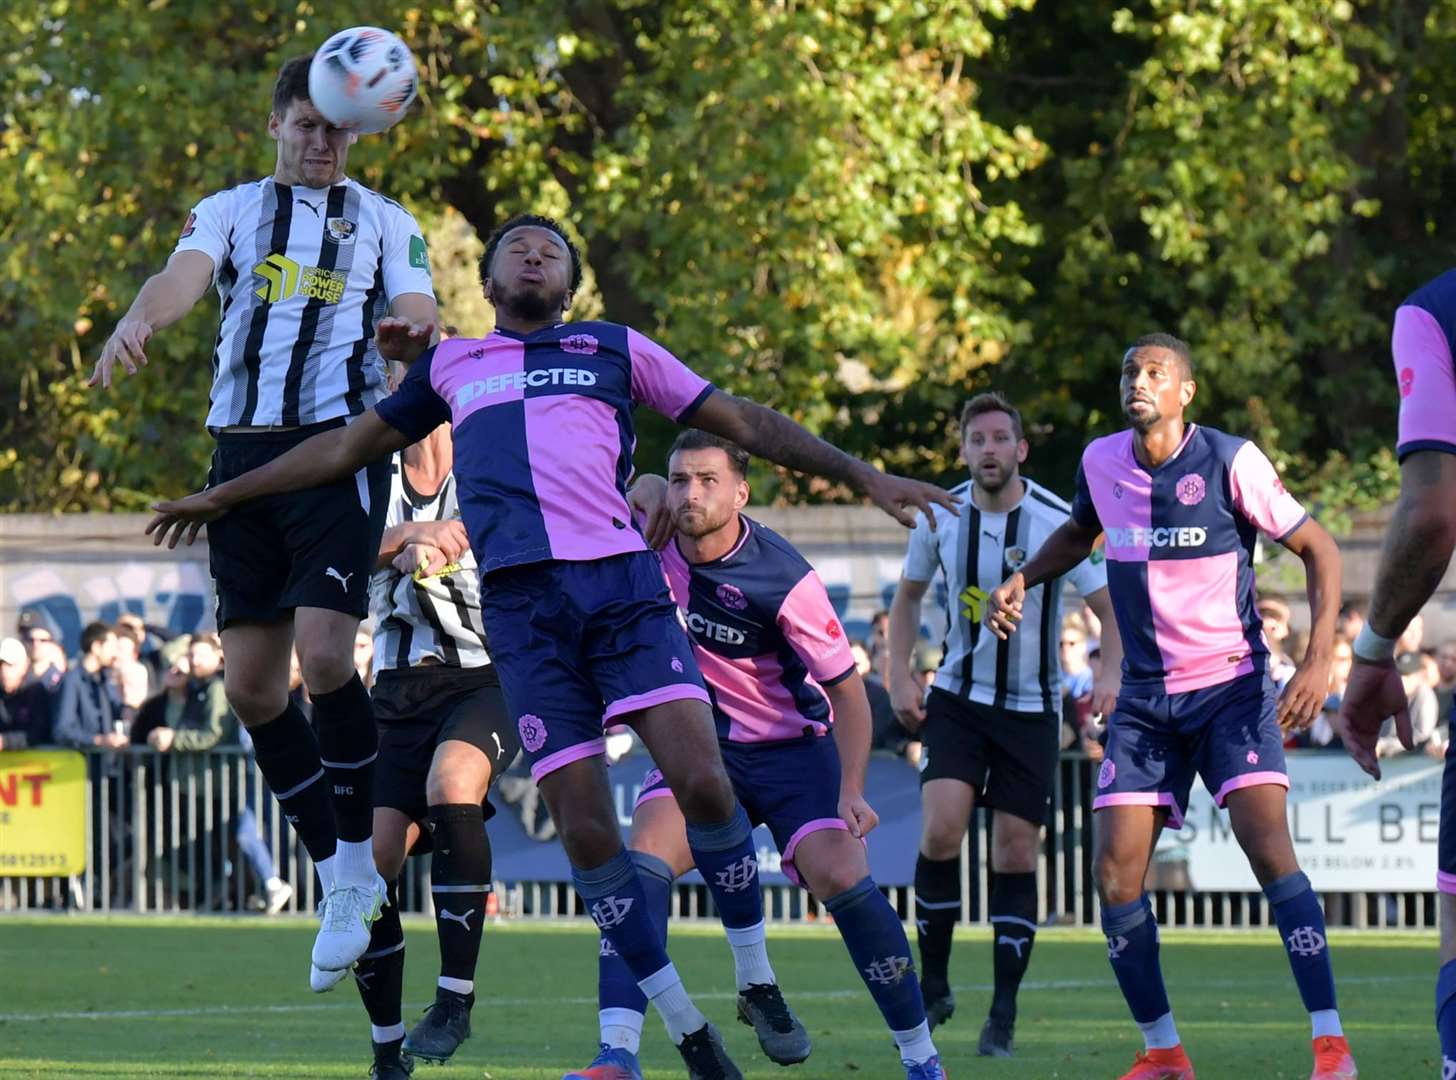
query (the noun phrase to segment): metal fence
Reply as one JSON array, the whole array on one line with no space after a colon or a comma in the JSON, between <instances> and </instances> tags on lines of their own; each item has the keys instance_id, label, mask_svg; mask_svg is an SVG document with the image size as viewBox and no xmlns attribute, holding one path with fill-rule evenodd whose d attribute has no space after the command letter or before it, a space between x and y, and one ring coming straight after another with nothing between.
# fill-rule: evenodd
<instances>
[{"instance_id":1,"label":"metal fence","mask_svg":"<svg viewBox=\"0 0 1456 1080\"><path fill-rule=\"evenodd\" d=\"M311 861L284 820L251 759L233 748L198 754L161 754L148 750L88 751L87 866L84 874L69 878L0 878L0 911L37 909L170 914L261 911L263 884L239 851L239 831L261 836L272 857L272 871L295 887L285 911L313 912L320 896ZM1099 915L1092 874L1092 761L1069 753L1062 758L1038 870L1042 922L1095 927ZM1174 868L1154 864L1148 884L1160 924L1175 927L1234 927L1271 925L1270 911L1260 893L1191 891ZM1325 893L1326 918L1333 926L1427 928L1436 926L1435 892ZM496 879L492 903L502 916L535 919L582 917L585 911L569 884ZM963 922L974 925L984 919L989 891L989 829L984 815L977 814L962 850ZM765 888L765 913L770 921L813 921L822 913L810 894L789 885ZM402 910L429 912L428 855L408 860L399 891ZM713 918L713 905L705 887L682 884L674 892L673 915L683 918ZM885 890L903 918L913 917L913 888L892 885Z\"/></svg>"}]
</instances>

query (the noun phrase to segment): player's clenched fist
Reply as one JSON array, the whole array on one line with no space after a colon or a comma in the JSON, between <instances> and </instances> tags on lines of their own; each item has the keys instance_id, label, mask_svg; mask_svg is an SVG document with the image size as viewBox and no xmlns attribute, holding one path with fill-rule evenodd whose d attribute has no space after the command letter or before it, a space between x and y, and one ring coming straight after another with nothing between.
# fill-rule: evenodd
<instances>
[{"instance_id":1,"label":"player's clenched fist","mask_svg":"<svg viewBox=\"0 0 1456 1080\"><path fill-rule=\"evenodd\" d=\"M1026 590L1022 574L1017 572L990 593L986 601L984 621L988 629L1000 639L1005 640L1016 630L1021 619Z\"/></svg>"}]
</instances>

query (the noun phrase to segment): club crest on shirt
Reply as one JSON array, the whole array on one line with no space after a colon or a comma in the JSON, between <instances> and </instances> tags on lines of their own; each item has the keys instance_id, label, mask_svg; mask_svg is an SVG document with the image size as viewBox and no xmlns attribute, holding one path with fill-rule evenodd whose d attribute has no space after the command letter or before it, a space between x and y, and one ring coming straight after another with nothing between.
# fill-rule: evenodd
<instances>
[{"instance_id":1,"label":"club crest on shirt","mask_svg":"<svg viewBox=\"0 0 1456 1080\"><path fill-rule=\"evenodd\" d=\"M597 353L599 346L599 340L594 335L582 333L571 335L561 340L560 347L565 352L586 355L593 355Z\"/></svg>"},{"instance_id":2,"label":"club crest on shirt","mask_svg":"<svg viewBox=\"0 0 1456 1080\"><path fill-rule=\"evenodd\" d=\"M1123 485L1119 482L1114 482L1112 491L1115 499L1122 500L1124 493Z\"/></svg>"},{"instance_id":3,"label":"club crest on shirt","mask_svg":"<svg viewBox=\"0 0 1456 1080\"><path fill-rule=\"evenodd\" d=\"M342 217L331 217L326 220L325 225L326 234L336 244L353 243L357 230L356 223Z\"/></svg>"},{"instance_id":4,"label":"club crest on shirt","mask_svg":"<svg viewBox=\"0 0 1456 1080\"><path fill-rule=\"evenodd\" d=\"M1027 552L1025 548L1018 546L1005 548L1003 559L1005 563L1012 571L1019 571L1027 560Z\"/></svg>"},{"instance_id":5,"label":"club crest on shirt","mask_svg":"<svg viewBox=\"0 0 1456 1080\"><path fill-rule=\"evenodd\" d=\"M191 236L195 232L196 216L195 212L189 212L188 216L180 233L180 238L184 239Z\"/></svg>"},{"instance_id":6,"label":"club crest on shirt","mask_svg":"<svg viewBox=\"0 0 1456 1080\"><path fill-rule=\"evenodd\" d=\"M1179 502L1185 506L1195 506L1204 499L1206 492L1206 485L1202 476L1196 473L1189 473L1184 476L1176 483L1175 492Z\"/></svg>"},{"instance_id":7,"label":"club crest on shirt","mask_svg":"<svg viewBox=\"0 0 1456 1080\"><path fill-rule=\"evenodd\" d=\"M715 594L720 603L729 610L740 611L745 610L749 605L743 592L735 585L724 583L717 586Z\"/></svg>"}]
</instances>

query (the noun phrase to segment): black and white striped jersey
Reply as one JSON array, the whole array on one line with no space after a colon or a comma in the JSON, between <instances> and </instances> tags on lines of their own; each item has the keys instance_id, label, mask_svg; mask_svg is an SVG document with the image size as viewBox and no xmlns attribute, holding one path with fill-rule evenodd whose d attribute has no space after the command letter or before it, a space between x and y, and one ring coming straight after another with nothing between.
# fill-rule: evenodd
<instances>
[{"instance_id":1,"label":"black and white striped jersey","mask_svg":"<svg viewBox=\"0 0 1456 1080\"><path fill-rule=\"evenodd\" d=\"M372 574L370 585L370 614L374 629L374 672L416 666L427 656L449 665L466 668L482 667L490 662L480 608L479 573L474 555L468 550L446 573L418 580L389 566ZM459 520L456 478L448 473L439 490L432 494L416 492L409 483L402 466L402 454L396 453L391 464L391 489L385 529L405 522Z\"/></svg>"},{"instance_id":2,"label":"black and white striped jersey","mask_svg":"<svg viewBox=\"0 0 1456 1080\"><path fill-rule=\"evenodd\" d=\"M931 531L923 515L911 533L903 574L908 581L930 582L939 571L945 578L949 598L944 657L933 686L978 703L1018 712L1061 712L1061 676L1059 653L1064 578L1052 579L1027 592L1019 629L1003 642L981 624L987 595L1035 554L1047 537L1071 515L1069 504L1023 476L1026 490L1021 502L1007 513L986 513L974 505L970 480L952 490L960 505L960 517L934 505L936 529ZM1105 565L1099 551L1065 575L1083 597L1107 586Z\"/></svg>"},{"instance_id":3,"label":"black and white striped jersey","mask_svg":"<svg viewBox=\"0 0 1456 1080\"><path fill-rule=\"evenodd\" d=\"M374 343L375 327L396 297L410 292L434 297L425 240L413 216L401 205L347 178L325 190L286 186L269 177L213 194L199 202L187 219L175 250L200 250L212 259L221 308L208 426L306 425L363 413L384 395L384 366Z\"/></svg>"}]
</instances>

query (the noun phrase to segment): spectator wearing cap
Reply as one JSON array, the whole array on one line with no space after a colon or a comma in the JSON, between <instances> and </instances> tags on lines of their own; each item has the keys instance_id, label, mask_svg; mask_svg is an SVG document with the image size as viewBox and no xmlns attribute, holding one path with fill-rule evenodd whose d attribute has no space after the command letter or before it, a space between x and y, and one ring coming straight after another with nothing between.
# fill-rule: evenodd
<instances>
[{"instance_id":1,"label":"spectator wearing cap","mask_svg":"<svg viewBox=\"0 0 1456 1080\"><path fill-rule=\"evenodd\" d=\"M223 742L236 743L236 721L228 705L220 673L223 657L220 640L215 633L203 633L192 636L184 656L178 656L167 671L167 691L159 697L163 700L161 723L146 732L146 742L160 752L199 752L209 750Z\"/></svg>"},{"instance_id":2,"label":"spectator wearing cap","mask_svg":"<svg viewBox=\"0 0 1456 1080\"><path fill-rule=\"evenodd\" d=\"M54 730L56 741L67 746L119 749L126 746L129 741L122 713L122 703L111 670L116 654L116 635L110 625L94 621L82 630L80 661L62 677Z\"/></svg>"},{"instance_id":3,"label":"spectator wearing cap","mask_svg":"<svg viewBox=\"0 0 1456 1080\"><path fill-rule=\"evenodd\" d=\"M1438 720L1438 708L1436 696L1427 674L1424 659L1419 651L1407 651L1397 655L1396 666L1406 692L1414 745L1418 749L1431 740L1436 731ZM1395 731L1393 719L1388 719L1376 746L1377 757L1391 757L1405 752Z\"/></svg>"},{"instance_id":4,"label":"spectator wearing cap","mask_svg":"<svg viewBox=\"0 0 1456 1080\"><path fill-rule=\"evenodd\" d=\"M49 695L41 683L30 677L30 661L26 648L19 639L7 637L0 641L0 750L17 750L48 743L51 737L51 704Z\"/></svg>"},{"instance_id":5,"label":"spectator wearing cap","mask_svg":"<svg viewBox=\"0 0 1456 1080\"><path fill-rule=\"evenodd\" d=\"M30 608L21 612L17 625L17 636L29 652L31 676L42 685L51 697L51 715L56 716L61 681L68 667L67 657L60 639L60 630L54 619L42 609Z\"/></svg>"}]
</instances>

